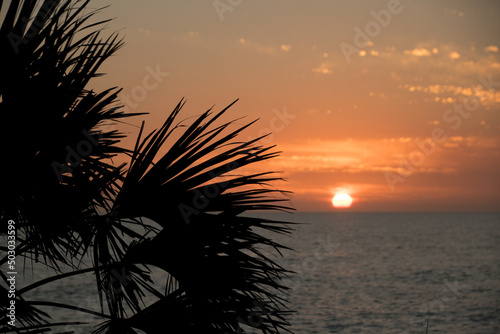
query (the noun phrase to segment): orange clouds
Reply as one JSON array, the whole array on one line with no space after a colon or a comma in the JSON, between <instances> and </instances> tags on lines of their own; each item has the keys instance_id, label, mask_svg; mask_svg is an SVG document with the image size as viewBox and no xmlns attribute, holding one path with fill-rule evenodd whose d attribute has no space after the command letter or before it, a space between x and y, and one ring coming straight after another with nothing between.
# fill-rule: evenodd
<instances>
[{"instance_id":1,"label":"orange clouds","mask_svg":"<svg viewBox=\"0 0 500 334\"><path fill-rule=\"evenodd\" d=\"M448 84L441 85L437 84L425 86L405 84L398 87L408 90L410 92L420 92L434 96L433 101L445 104L453 104L458 100L462 102L465 99L472 97L476 97L483 106L491 106L500 103L500 91L490 91L487 87L475 85L470 87L465 87Z\"/></svg>"},{"instance_id":2,"label":"orange clouds","mask_svg":"<svg viewBox=\"0 0 500 334\"><path fill-rule=\"evenodd\" d=\"M323 62L317 67L312 69L313 74L314 73L325 74L332 74L333 64L330 62Z\"/></svg>"},{"instance_id":3,"label":"orange clouds","mask_svg":"<svg viewBox=\"0 0 500 334\"><path fill-rule=\"evenodd\" d=\"M497 53L498 51L498 46L491 45L484 48L485 53L486 52L493 53Z\"/></svg>"},{"instance_id":4,"label":"orange clouds","mask_svg":"<svg viewBox=\"0 0 500 334\"><path fill-rule=\"evenodd\" d=\"M461 57L459 53L455 51L451 51L449 55L450 59L459 59Z\"/></svg>"},{"instance_id":5,"label":"orange clouds","mask_svg":"<svg viewBox=\"0 0 500 334\"><path fill-rule=\"evenodd\" d=\"M431 52L424 48L416 48L412 50L405 50L404 53L406 55L411 55L419 57L430 56L431 54Z\"/></svg>"},{"instance_id":6,"label":"orange clouds","mask_svg":"<svg viewBox=\"0 0 500 334\"><path fill-rule=\"evenodd\" d=\"M287 182L282 187L296 192L298 206L316 208L314 201L325 201L325 209L330 209L331 190L350 186L356 197L355 208L374 209L377 205L391 211L394 207L383 202L397 203L398 208L409 208L407 204L435 196L453 203L460 189L470 192L472 187L482 202L500 194L493 190L493 179L499 175L485 162L499 163L491 145L500 145L497 136L500 130L500 58L498 38L495 34L500 24L492 19L490 6L477 3L457 3L450 7L439 2L401 2L401 6L387 7L392 1L377 2L325 1L312 5L308 2L289 2L286 7L276 2L268 2L264 8L255 1L217 11L208 3L168 2L169 12L154 4L130 11L130 4L116 3L129 15L119 26L131 29L127 47L120 51L108 72L116 76L108 84L126 83L124 93L141 83L143 70L148 65L160 64L172 74L157 91L151 92L136 111L152 111L150 126L160 119L166 106L174 105L182 95L188 98L187 118L214 104L221 106L237 98L241 100L226 117L248 116L249 120L261 118L242 140L272 131L265 144L276 144L283 155L273 161L264 162L251 172L266 170L284 171ZM417 144L430 139L436 128L444 129L448 140L436 144L434 151L419 165L412 166L412 174L392 192L384 177L385 172L408 174L405 163L418 162L421 150ZM285 106L295 117L285 126L272 123L274 106ZM457 109L455 105L463 106L467 100L478 106L473 112Z\"/></svg>"},{"instance_id":7,"label":"orange clouds","mask_svg":"<svg viewBox=\"0 0 500 334\"><path fill-rule=\"evenodd\" d=\"M470 174L489 166L477 165L477 157L489 155L492 169L500 160L500 153L496 149L500 144L500 137L486 138L470 136L466 137L443 132L440 143L434 142L431 138L415 137L386 138L375 140L358 140L354 139L336 140L312 140L299 144L280 145L284 152L282 156L269 163L273 170L285 170L292 181L283 185L295 192L298 199L315 198L326 206L326 202L337 189L346 189L356 200L355 209L366 210L373 209L374 201L414 201L413 196L418 193L423 195L440 182L451 177L456 178L462 183L471 183ZM385 176L387 172L403 176L406 182L390 185ZM440 189L432 190L443 199L452 196L455 189L451 190L442 184ZM488 187L482 190L492 192Z\"/></svg>"},{"instance_id":8,"label":"orange clouds","mask_svg":"<svg viewBox=\"0 0 500 334\"><path fill-rule=\"evenodd\" d=\"M417 149L419 145L429 139L414 137L391 138L358 140L352 138L343 140L310 140L302 144L291 145L287 144L279 145L284 154L271 163L274 169L284 170L290 173L306 171L315 172L366 173L392 171L399 172L401 168L400 163L409 153ZM437 165L430 163L416 170L416 172L437 172L444 171ZM468 138L467 143L474 142L478 139ZM455 136L452 142L457 142Z\"/></svg>"},{"instance_id":9,"label":"orange clouds","mask_svg":"<svg viewBox=\"0 0 500 334\"><path fill-rule=\"evenodd\" d=\"M242 37L242 38L239 39L239 44L251 51L266 55L273 56L277 55L278 50L280 50L284 52L288 52L291 50L292 46L288 44L282 44L278 46L267 45L254 41L252 41Z\"/></svg>"}]
</instances>

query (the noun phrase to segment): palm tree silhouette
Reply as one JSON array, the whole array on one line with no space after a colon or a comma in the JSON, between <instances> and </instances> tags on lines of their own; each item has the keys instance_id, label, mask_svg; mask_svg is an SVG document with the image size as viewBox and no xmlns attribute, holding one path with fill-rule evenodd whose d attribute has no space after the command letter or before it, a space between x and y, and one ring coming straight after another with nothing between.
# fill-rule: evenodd
<instances>
[{"instance_id":1,"label":"palm tree silhouette","mask_svg":"<svg viewBox=\"0 0 500 334\"><path fill-rule=\"evenodd\" d=\"M111 88L98 93L85 89L90 79L99 76L98 67L124 44L115 33L103 40L100 27L108 21L90 22L98 11L86 11L89 1L0 1L0 111L3 148L0 178L0 210L2 245L0 249L0 262L5 269L9 258L7 243L9 222L16 224L16 265L39 263L51 269L54 275L23 287L18 286L14 299L7 297L9 286L7 270L2 270L1 302L0 333L43 333L75 322L53 322L46 306L93 314L103 319L95 329L95 333L136 333L137 328L147 333L241 333L246 325L266 334L288 331L287 310L282 292L288 289L279 282L288 271L275 263L263 249L272 249L276 254L287 247L276 243L261 232L290 233L291 223L244 216L243 213L258 210L290 211L288 193L271 187L272 183L280 179L274 172L245 175L235 173L245 166L275 157L280 153L258 144L259 138L249 141L235 141L238 134L254 122L239 127L233 122L217 125L217 120L231 105L217 113L208 110L190 123L176 121L185 101L181 100L160 128L143 136L144 121L134 149L130 150L119 145L124 134L116 130L106 130L102 125L142 115L123 111L118 104L118 88ZM93 310L74 304L51 300L32 300L26 297L28 292L55 281L86 274L94 273L101 309ZM16 327L10 326L7 308L12 299L16 302ZM151 279L154 272L161 272L166 281L160 290ZM129 164L115 165L112 159L118 156L130 156ZM145 305L145 295L155 299ZM166 140L173 143L167 149Z\"/></svg>"}]
</instances>

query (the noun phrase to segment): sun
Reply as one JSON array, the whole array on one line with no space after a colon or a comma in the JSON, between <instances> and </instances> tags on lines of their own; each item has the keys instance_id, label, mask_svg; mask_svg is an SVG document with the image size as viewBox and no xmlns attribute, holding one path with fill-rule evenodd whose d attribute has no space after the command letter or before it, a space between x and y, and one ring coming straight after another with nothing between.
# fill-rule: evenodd
<instances>
[{"instance_id":1,"label":"sun","mask_svg":"<svg viewBox=\"0 0 500 334\"><path fill-rule=\"evenodd\" d=\"M335 208L349 208L351 205L353 201L350 195L346 193L337 193L332 199L332 203Z\"/></svg>"}]
</instances>

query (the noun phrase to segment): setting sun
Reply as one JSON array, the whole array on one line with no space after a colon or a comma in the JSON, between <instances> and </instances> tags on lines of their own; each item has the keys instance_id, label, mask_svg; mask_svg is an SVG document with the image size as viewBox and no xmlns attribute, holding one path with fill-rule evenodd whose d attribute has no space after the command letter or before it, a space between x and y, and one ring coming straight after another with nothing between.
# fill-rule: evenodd
<instances>
[{"instance_id":1,"label":"setting sun","mask_svg":"<svg viewBox=\"0 0 500 334\"><path fill-rule=\"evenodd\" d=\"M335 208L349 208L351 205L353 200L352 199L350 195L345 193L337 193L332 199L332 203Z\"/></svg>"}]
</instances>

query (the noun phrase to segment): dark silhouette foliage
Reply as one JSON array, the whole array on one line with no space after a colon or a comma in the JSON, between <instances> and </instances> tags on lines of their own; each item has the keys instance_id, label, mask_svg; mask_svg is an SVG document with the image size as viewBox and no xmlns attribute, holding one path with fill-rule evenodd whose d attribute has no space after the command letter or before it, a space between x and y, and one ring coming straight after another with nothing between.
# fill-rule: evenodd
<instances>
[{"instance_id":1,"label":"dark silhouette foliage","mask_svg":"<svg viewBox=\"0 0 500 334\"><path fill-rule=\"evenodd\" d=\"M93 314L102 318L102 323L95 328L95 333L136 333L136 328L148 333L240 333L246 325L264 333L287 332L286 309L281 279L288 271L270 259L268 250L278 253L285 247L272 241L267 232L290 234L290 223L248 217L243 214L257 210L291 210L287 203L288 193L272 188L272 183L280 179L273 171L247 175L237 172L243 167L278 156L278 152L258 144L259 138L249 141L236 141L238 134L253 123L238 127L234 121L217 126L217 121L231 105L219 112L206 111L190 123L177 121L185 100L177 105L160 128L144 136L144 122L135 147L130 150L119 145L124 134L117 130L105 130L104 125L141 115L123 111L118 101L118 87L96 92L86 89L89 80L100 75L98 67L124 44L116 34L103 39L100 27L108 21L91 22L97 11L88 12L86 8L90 1L0 1L0 114L2 153L0 180L0 204L1 234L0 261L5 267L8 249L6 245L8 220L15 222L17 235L16 254L18 266L37 263L49 267L54 275L16 290L16 328L9 326L6 314L8 278L2 269L0 333L41 333L51 329L56 331L71 322L54 323L48 310L66 309ZM101 309L92 310L55 300L31 300L25 296L28 292L55 281L93 272ZM166 282L161 290L153 281L152 273L160 271ZM116 165L113 160L129 156L129 164Z\"/></svg>"}]
</instances>

